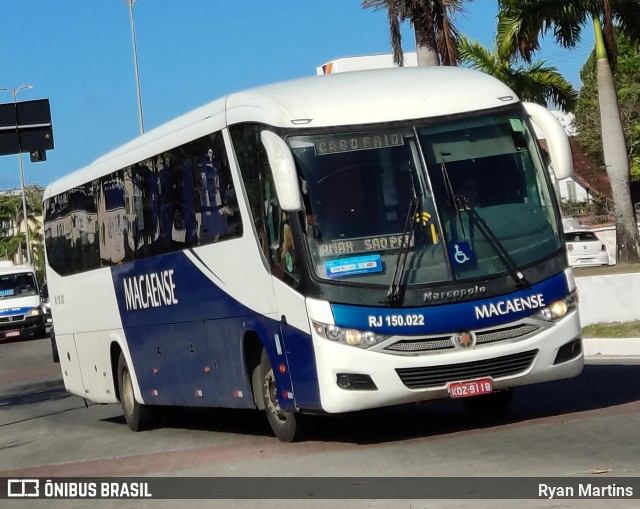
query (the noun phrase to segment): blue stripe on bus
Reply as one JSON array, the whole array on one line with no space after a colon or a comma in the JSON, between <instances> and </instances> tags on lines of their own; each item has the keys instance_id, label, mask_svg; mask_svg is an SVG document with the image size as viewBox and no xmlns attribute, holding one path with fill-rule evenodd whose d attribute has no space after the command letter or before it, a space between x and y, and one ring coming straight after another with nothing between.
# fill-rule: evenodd
<instances>
[{"instance_id":1,"label":"blue stripe on bus","mask_svg":"<svg viewBox=\"0 0 640 509\"><path fill-rule=\"evenodd\" d=\"M192 406L214 406L236 408L254 408L250 375L246 373L242 347L245 331L257 332L272 362L279 389L279 399L282 407L290 411L296 406L308 409L320 409L318 381L311 336L286 325L281 331L281 323L256 313L226 293L201 272L183 252L177 252L112 267L112 275L121 318L140 387L145 402L152 404ZM276 367L282 363L289 367L283 375ZM276 337L281 338L280 356L276 347Z\"/></svg>"},{"instance_id":2,"label":"blue stripe on bus","mask_svg":"<svg viewBox=\"0 0 640 509\"><path fill-rule=\"evenodd\" d=\"M437 306L398 309L377 307L369 307L333 304L332 308L336 325L384 334L414 335L443 333L462 330L473 330L512 322L535 314L540 308L568 295L568 286L564 272L553 277L535 285L528 289L497 297Z\"/></svg>"}]
</instances>

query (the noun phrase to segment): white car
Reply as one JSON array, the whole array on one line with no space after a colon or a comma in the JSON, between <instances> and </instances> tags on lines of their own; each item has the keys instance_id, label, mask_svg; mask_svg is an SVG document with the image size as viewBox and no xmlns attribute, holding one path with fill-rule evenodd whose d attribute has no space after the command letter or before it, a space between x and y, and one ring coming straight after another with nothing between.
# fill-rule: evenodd
<instances>
[{"instance_id":1,"label":"white car","mask_svg":"<svg viewBox=\"0 0 640 509\"><path fill-rule=\"evenodd\" d=\"M605 245L592 231L584 230L570 230L565 232L565 239L568 256L569 265L574 267L583 266L596 266L609 264L609 257Z\"/></svg>"}]
</instances>

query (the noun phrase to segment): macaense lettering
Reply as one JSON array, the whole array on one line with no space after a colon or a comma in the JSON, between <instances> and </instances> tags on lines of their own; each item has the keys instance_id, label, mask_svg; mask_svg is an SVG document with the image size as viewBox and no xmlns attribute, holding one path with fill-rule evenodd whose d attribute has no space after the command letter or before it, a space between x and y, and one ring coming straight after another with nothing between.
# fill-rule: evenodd
<instances>
[{"instance_id":1,"label":"macaense lettering","mask_svg":"<svg viewBox=\"0 0 640 509\"><path fill-rule=\"evenodd\" d=\"M178 304L178 300L175 293L175 284L173 280L174 271L171 269L162 272L145 274L123 279L124 287L126 310L133 310L153 308Z\"/></svg>"},{"instance_id":2,"label":"macaense lettering","mask_svg":"<svg viewBox=\"0 0 640 509\"><path fill-rule=\"evenodd\" d=\"M518 297L479 306L475 306L475 313L476 319L488 318L498 316L506 315L512 313L538 309L545 307L544 297L543 294L536 294L525 297Z\"/></svg>"}]
</instances>

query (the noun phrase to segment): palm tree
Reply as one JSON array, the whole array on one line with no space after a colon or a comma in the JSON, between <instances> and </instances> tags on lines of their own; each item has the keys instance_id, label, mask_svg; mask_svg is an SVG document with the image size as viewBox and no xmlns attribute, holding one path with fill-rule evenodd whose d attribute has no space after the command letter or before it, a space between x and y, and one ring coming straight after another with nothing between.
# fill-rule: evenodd
<instances>
[{"instance_id":1,"label":"palm tree","mask_svg":"<svg viewBox=\"0 0 640 509\"><path fill-rule=\"evenodd\" d=\"M502 43L498 50L501 55L520 55L527 63L531 61L532 54L540 48L539 38L552 28L554 37L562 46L570 48L579 43L582 30L592 21L596 44L598 94L601 120L601 132L606 170L612 187L613 203L616 217L618 254L618 260L622 262L640 262L640 237L629 188L629 165L613 77L617 52L615 33L619 31L627 36L636 44L640 39L640 2L636 0L539 0L499 0L500 10L498 28L498 36Z\"/></svg>"},{"instance_id":2,"label":"palm tree","mask_svg":"<svg viewBox=\"0 0 640 509\"><path fill-rule=\"evenodd\" d=\"M495 77L510 87L518 96L521 100L533 102L546 106L554 104L559 108L567 112L572 111L577 103L578 93L568 81L561 75L556 67L546 66L544 60L528 66L514 66L508 58L501 57L497 51L492 52L477 42L460 37L458 50L461 63L466 64L473 68Z\"/></svg>"},{"instance_id":3,"label":"palm tree","mask_svg":"<svg viewBox=\"0 0 640 509\"><path fill-rule=\"evenodd\" d=\"M24 222L24 216L21 196L15 195L10 195L6 196L0 196L0 221L5 224L9 225L8 229L0 230L1 243L0 256L12 259L17 255L19 264L23 262L23 254L26 248L26 237L25 233L20 231L22 223L26 223L31 231L36 221L33 211L32 204L27 199L27 220Z\"/></svg>"},{"instance_id":4,"label":"palm tree","mask_svg":"<svg viewBox=\"0 0 640 509\"><path fill-rule=\"evenodd\" d=\"M39 222L34 222L30 227L30 241L32 245L32 262L36 272L39 281L44 283L45 277L45 265L44 244L43 225Z\"/></svg>"},{"instance_id":5,"label":"palm tree","mask_svg":"<svg viewBox=\"0 0 640 509\"><path fill-rule=\"evenodd\" d=\"M465 0L362 0L362 7L366 9L385 9L388 14L391 44L394 55L394 62L399 66L403 66L404 58L400 26L405 21L409 21L414 28L418 66L451 65L458 65L457 47L459 35L453 20L456 14L463 10L461 5Z\"/></svg>"}]
</instances>

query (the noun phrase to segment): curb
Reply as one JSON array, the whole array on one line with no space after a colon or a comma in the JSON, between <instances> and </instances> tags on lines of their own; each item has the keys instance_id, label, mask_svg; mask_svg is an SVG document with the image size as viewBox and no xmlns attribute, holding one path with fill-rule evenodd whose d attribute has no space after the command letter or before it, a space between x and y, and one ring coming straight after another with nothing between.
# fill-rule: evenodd
<instances>
[{"instance_id":1,"label":"curb","mask_svg":"<svg viewBox=\"0 0 640 509\"><path fill-rule=\"evenodd\" d=\"M640 356L640 338L583 338L583 347L585 358L604 356L608 357L613 356L629 357Z\"/></svg>"}]
</instances>

